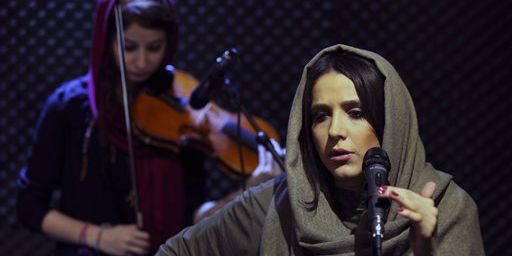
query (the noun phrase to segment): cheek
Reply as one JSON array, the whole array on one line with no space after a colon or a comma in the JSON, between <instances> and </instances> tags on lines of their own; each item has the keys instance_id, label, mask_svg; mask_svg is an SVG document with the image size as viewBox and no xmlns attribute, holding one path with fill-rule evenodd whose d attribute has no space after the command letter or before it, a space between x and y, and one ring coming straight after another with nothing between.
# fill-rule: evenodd
<instances>
[{"instance_id":1,"label":"cheek","mask_svg":"<svg viewBox=\"0 0 512 256\"><path fill-rule=\"evenodd\" d=\"M326 137L324 133L321 128L322 127L316 127L312 128L312 131L313 141L316 151L320 154L320 158L322 158L322 154L324 150L326 142Z\"/></svg>"},{"instance_id":2,"label":"cheek","mask_svg":"<svg viewBox=\"0 0 512 256\"><path fill-rule=\"evenodd\" d=\"M361 152L361 153L365 154L367 150L373 147L380 146L380 144L377 137L376 136L374 131L370 128L371 129L365 129L366 132L360 134L360 137L359 142L360 140L359 149L364 152Z\"/></svg>"},{"instance_id":3,"label":"cheek","mask_svg":"<svg viewBox=\"0 0 512 256\"><path fill-rule=\"evenodd\" d=\"M151 53L152 58L155 60L159 60L159 61L163 60L166 52L166 48L165 46L162 48L157 52L155 52Z\"/></svg>"},{"instance_id":4,"label":"cheek","mask_svg":"<svg viewBox=\"0 0 512 256\"><path fill-rule=\"evenodd\" d=\"M162 54L158 53L154 53L149 56L150 58L150 62L152 67L155 68L159 67L162 62L164 57L163 52Z\"/></svg>"}]
</instances>

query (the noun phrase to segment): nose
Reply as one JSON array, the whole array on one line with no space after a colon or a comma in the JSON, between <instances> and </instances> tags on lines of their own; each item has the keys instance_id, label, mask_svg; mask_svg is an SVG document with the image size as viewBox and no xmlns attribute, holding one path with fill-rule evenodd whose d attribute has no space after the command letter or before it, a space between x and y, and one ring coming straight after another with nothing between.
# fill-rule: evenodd
<instances>
[{"instance_id":1,"label":"nose","mask_svg":"<svg viewBox=\"0 0 512 256\"><path fill-rule=\"evenodd\" d=\"M341 139L345 139L347 136L347 132L346 128L344 124L346 122L343 118L341 114L333 114L332 121L330 125L328 133L330 138L338 140Z\"/></svg>"},{"instance_id":2,"label":"nose","mask_svg":"<svg viewBox=\"0 0 512 256\"><path fill-rule=\"evenodd\" d=\"M138 70L142 70L147 66L148 60L148 55L145 50L141 49L138 51L137 52L135 61L135 65Z\"/></svg>"}]
</instances>

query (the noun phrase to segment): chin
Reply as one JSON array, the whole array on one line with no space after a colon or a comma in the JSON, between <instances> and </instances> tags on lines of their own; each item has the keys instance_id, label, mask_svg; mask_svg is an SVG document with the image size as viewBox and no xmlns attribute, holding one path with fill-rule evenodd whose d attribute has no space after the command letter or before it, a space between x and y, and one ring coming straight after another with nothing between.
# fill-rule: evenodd
<instances>
[{"instance_id":1,"label":"chin","mask_svg":"<svg viewBox=\"0 0 512 256\"><path fill-rule=\"evenodd\" d=\"M132 83L140 83L145 81L149 78L147 77L128 77L129 81Z\"/></svg>"},{"instance_id":2,"label":"chin","mask_svg":"<svg viewBox=\"0 0 512 256\"><path fill-rule=\"evenodd\" d=\"M362 170L359 168L355 168L351 166L344 165L337 168L333 171L331 171L336 180L341 180L339 181L348 180L353 180L360 179L362 176Z\"/></svg>"}]
</instances>

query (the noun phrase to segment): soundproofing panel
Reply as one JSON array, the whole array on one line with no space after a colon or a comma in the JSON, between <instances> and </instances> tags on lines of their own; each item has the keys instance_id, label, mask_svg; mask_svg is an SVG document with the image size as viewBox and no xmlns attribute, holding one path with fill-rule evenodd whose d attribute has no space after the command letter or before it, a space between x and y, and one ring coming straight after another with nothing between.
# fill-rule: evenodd
<instances>
[{"instance_id":1,"label":"soundproofing panel","mask_svg":"<svg viewBox=\"0 0 512 256\"><path fill-rule=\"evenodd\" d=\"M181 22L179 51L173 64L200 79L204 78L217 57L226 49L236 47L240 53L240 62L230 74L232 81L238 85L243 105L253 114L266 120L276 128L284 141L291 102L304 65L319 50L331 44L344 43L378 52L393 64L408 87L416 105L421 135L427 152L427 159L438 169L448 172L475 200L479 208L481 228L487 255L512 255L508 242L512 240L510 207L512 198L509 193L511 172L508 162L512 158L510 125L512 52L511 46L512 2L503 0L495 1L392 1L374 0L354 1L342 0L286 1L182 0L176 3ZM49 238L30 232L18 223L15 212L16 181L19 171L26 162L36 122L45 99L60 84L86 72L88 65L94 1L36 0L19 1L7 0L0 2L0 134L0 255L52 255L54 243ZM237 187L239 183L218 171L210 162L206 172L208 199L219 198Z\"/></svg>"}]
</instances>

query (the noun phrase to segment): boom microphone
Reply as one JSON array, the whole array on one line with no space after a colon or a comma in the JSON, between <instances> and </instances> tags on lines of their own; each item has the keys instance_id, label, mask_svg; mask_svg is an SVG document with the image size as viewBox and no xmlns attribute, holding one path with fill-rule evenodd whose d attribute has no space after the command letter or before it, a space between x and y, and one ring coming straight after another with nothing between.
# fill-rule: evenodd
<instances>
[{"instance_id":1,"label":"boom microphone","mask_svg":"<svg viewBox=\"0 0 512 256\"><path fill-rule=\"evenodd\" d=\"M230 69L234 64L237 60L238 50L234 48L226 50L220 57L216 58L216 62L209 73L208 77L203 81L200 84L192 93L189 102L190 106L195 109L201 109L210 101L211 95L214 90L219 87L221 83L221 79L225 76L226 71Z\"/></svg>"}]
</instances>

